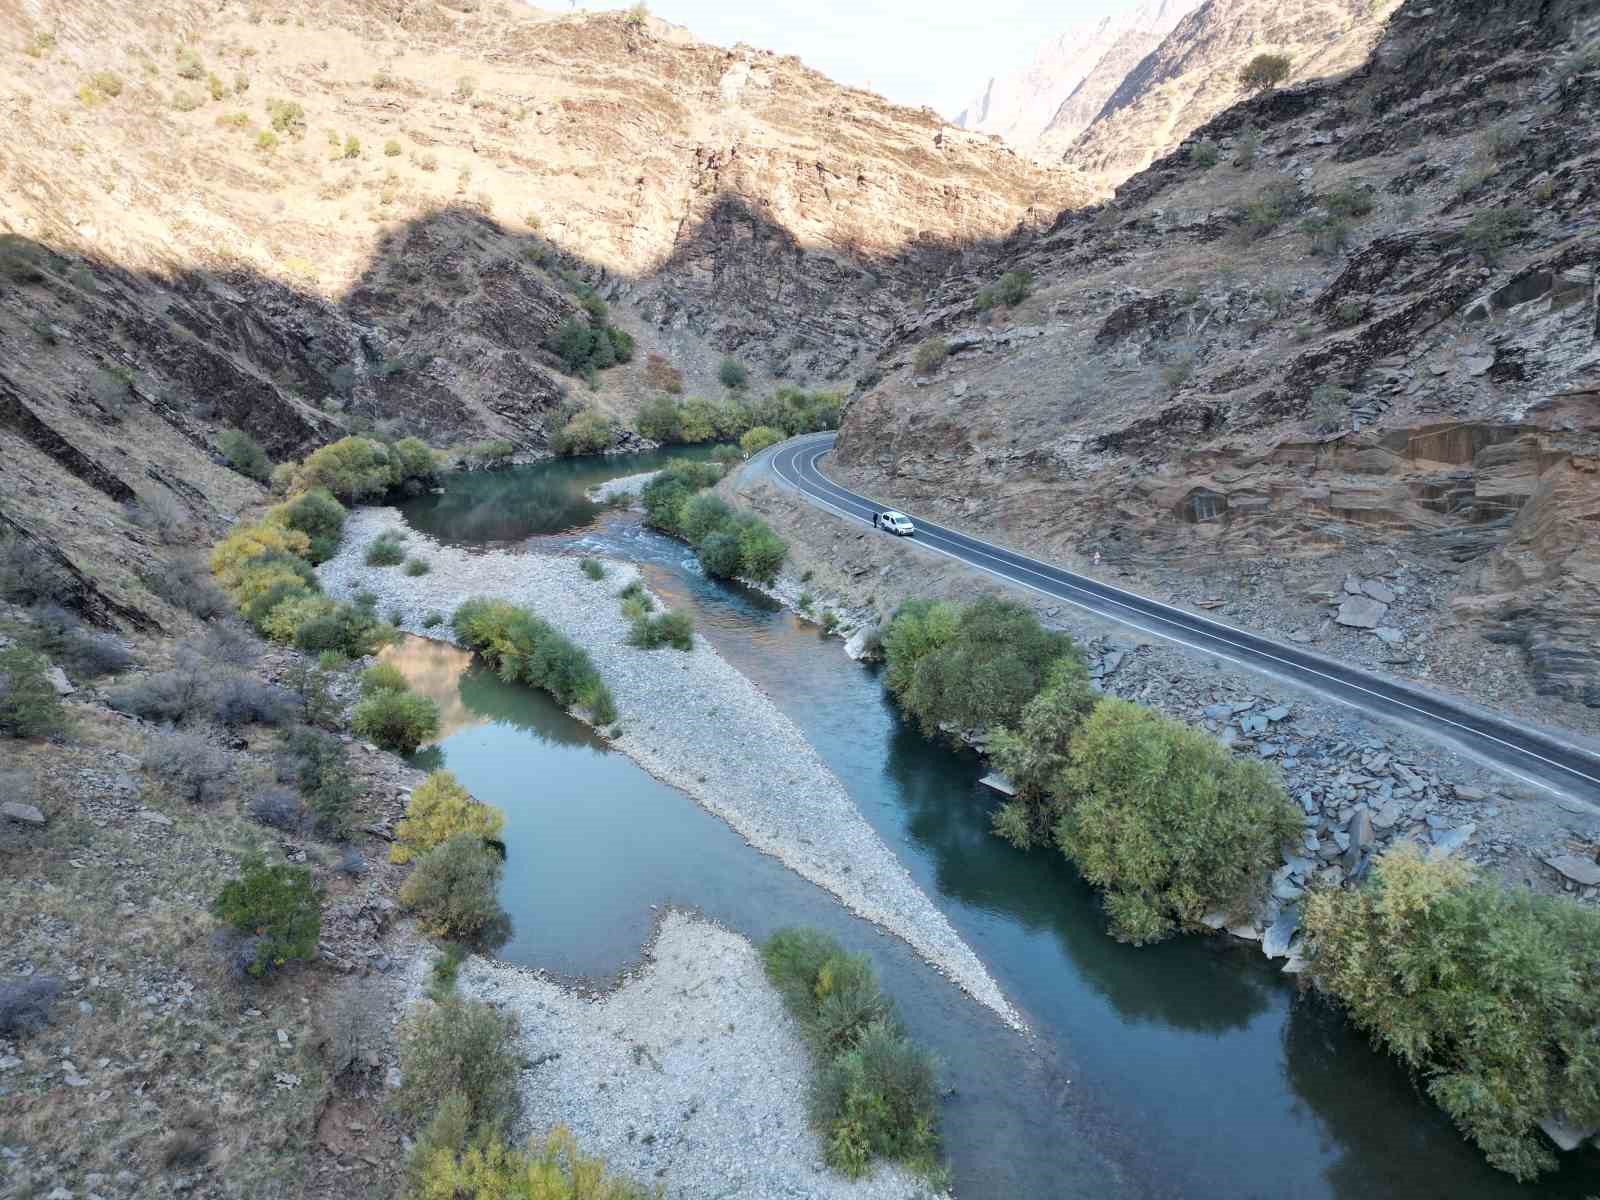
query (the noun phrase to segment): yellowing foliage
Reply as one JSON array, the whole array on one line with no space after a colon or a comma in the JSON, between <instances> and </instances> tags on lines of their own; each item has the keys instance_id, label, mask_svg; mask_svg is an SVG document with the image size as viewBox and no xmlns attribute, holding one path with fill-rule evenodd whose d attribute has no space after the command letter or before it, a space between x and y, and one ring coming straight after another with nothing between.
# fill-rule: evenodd
<instances>
[{"instance_id":1,"label":"yellowing foliage","mask_svg":"<svg viewBox=\"0 0 1600 1200\"><path fill-rule=\"evenodd\" d=\"M292 642L298 629L303 625L314 619L335 614L339 607L336 602L321 594L308 594L301 597L286 600L274 607L261 623L260 629L263 635L275 641L286 643Z\"/></svg>"},{"instance_id":2,"label":"yellowing foliage","mask_svg":"<svg viewBox=\"0 0 1600 1200\"><path fill-rule=\"evenodd\" d=\"M486 1138L458 1153L443 1147L425 1150L420 1156L416 1194L419 1200L641 1200L658 1195L627 1179L608 1175L603 1160L582 1155L570 1131L559 1126L549 1133L541 1147L531 1143L526 1150L509 1150L499 1138Z\"/></svg>"},{"instance_id":3,"label":"yellowing foliage","mask_svg":"<svg viewBox=\"0 0 1600 1200\"><path fill-rule=\"evenodd\" d=\"M212 570L225 590L232 593L241 572L251 561L270 554L282 554L304 559L309 555L310 542L305 533L268 522L237 528L213 548L210 562Z\"/></svg>"},{"instance_id":4,"label":"yellowing foliage","mask_svg":"<svg viewBox=\"0 0 1600 1200\"><path fill-rule=\"evenodd\" d=\"M504 827L504 814L497 808L477 802L448 770L439 770L431 773L426 780L413 791L405 818L397 825L396 840L390 850L390 860L398 864L407 862L442 843L454 834L469 833L488 839L498 839Z\"/></svg>"}]
</instances>

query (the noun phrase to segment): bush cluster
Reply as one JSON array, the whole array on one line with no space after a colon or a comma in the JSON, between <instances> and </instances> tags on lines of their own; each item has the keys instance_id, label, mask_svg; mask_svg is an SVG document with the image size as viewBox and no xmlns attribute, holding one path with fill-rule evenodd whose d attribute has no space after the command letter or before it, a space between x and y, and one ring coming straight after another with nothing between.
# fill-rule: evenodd
<instances>
[{"instance_id":1,"label":"bush cluster","mask_svg":"<svg viewBox=\"0 0 1600 1200\"><path fill-rule=\"evenodd\" d=\"M694 642L692 618L685 612L669 612L653 616L641 614L632 619L632 626L627 640L630 645L645 649L654 649L666 646L683 651L692 650Z\"/></svg>"},{"instance_id":2,"label":"bush cluster","mask_svg":"<svg viewBox=\"0 0 1600 1200\"><path fill-rule=\"evenodd\" d=\"M321 594L311 561L315 552L331 552L330 535L319 533L317 550L310 534L289 524L290 520L318 529L330 528L333 514L320 500L307 500L314 492L270 510L260 523L238 527L213 549L210 560L212 572L224 592L257 631L272 639L314 654L334 649L351 658L367 656L393 637L393 630L381 624L368 607L337 602Z\"/></svg>"},{"instance_id":3,"label":"bush cluster","mask_svg":"<svg viewBox=\"0 0 1600 1200\"><path fill-rule=\"evenodd\" d=\"M213 913L229 927L254 939L253 956L245 968L250 975L260 977L292 960L310 960L315 955L321 928L321 891L313 884L309 868L267 863L257 855L244 860L239 877L225 885L213 905Z\"/></svg>"},{"instance_id":4,"label":"bush cluster","mask_svg":"<svg viewBox=\"0 0 1600 1200\"><path fill-rule=\"evenodd\" d=\"M125 643L112 634L95 632L85 627L76 615L53 603L33 606L28 615L32 624L26 639L75 678L88 679L123 671L133 664L133 656Z\"/></svg>"},{"instance_id":5,"label":"bush cluster","mask_svg":"<svg viewBox=\"0 0 1600 1200\"><path fill-rule=\"evenodd\" d=\"M450 771L440 770L431 773L413 792L408 803L406 815L397 825L395 839L390 851L391 862L402 864L430 851L456 834L468 834L480 841L498 839L504 825L504 815L499 809L479 802L459 783Z\"/></svg>"},{"instance_id":6,"label":"bush cluster","mask_svg":"<svg viewBox=\"0 0 1600 1200\"><path fill-rule=\"evenodd\" d=\"M1015 723L1027 702L1039 692L1054 661L1074 652L1069 637L1045 630L1025 605L989 596L964 607L941 601L909 600L898 609L884 634L888 686L903 708L916 719L925 735L934 736L947 727L962 731Z\"/></svg>"},{"instance_id":7,"label":"bush cluster","mask_svg":"<svg viewBox=\"0 0 1600 1200\"><path fill-rule=\"evenodd\" d=\"M545 690L564 706L578 705L588 710L596 724L608 724L616 718L615 702L586 651L531 612L501 599L475 598L462 603L451 620L459 643L480 654L502 679Z\"/></svg>"},{"instance_id":8,"label":"bush cluster","mask_svg":"<svg viewBox=\"0 0 1600 1200\"><path fill-rule=\"evenodd\" d=\"M351 435L317 449L300 463L282 463L271 472L274 488L285 493L309 492L320 487L345 504L372 499L399 489L414 487L434 482L438 469L436 455L422 440L408 436L391 444L371 438Z\"/></svg>"},{"instance_id":9,"label":"bush cluster","mask_svg":"<svg viewBox=\"0 0 1600 1200\"><path fill-rule=\"evenodd\" d=\"M710 463L677 463L660 473L643 490L641 498L649 525L685 539L694 546L707 573L717 578L747 578L771 583L788 553L788 545L755 514L738 514L718 497L703 491L720 477L722 468Z\"/></svg>"},{"instance_id":10,"label":"bush cluster","mask_svg":"<svg viewBox=\"0 0 1600 1200\"><path fill-rule=\"evenodd\" d=\"M1315 952L1312 969L1318 982L1345 1006L1356 1023L1425 1079L1429 1093L1499 1169L1526 1181L1558 1165L1537 1133L1537 1121L1555 1115L1578 1127L1600 1124L1600 990L1593 985L1600 966L1600 913L1567 900L1538 896L1480 879L1460 860L1427 861L1413 844L1402 841L1376 861L1369 881L1358 891L1314 891L1306 903L1305 926Z\"/></svg>"},{"instance_id":11,"label":"bush cluster","mask_svg":"<svg viewBox=\"0 0 1600 1200\"><path fill-rule=\"evenodd\" d=\"M384 567L398 565L405 560L406 554L401 535L393 530L387 530L374 539L367 547L364 558L367 565Z\"/></svg>"},{"instance_id":12,"label":"bush cluster","mask_svg":"<svg viewBox=\"0 0 1600 1200\"><path fill-rule=\"evenodd\" d=\"M533 1141L523 1150L509 1149L499 1137L489 1136L471 1144L442 1125L431 1130L433 1136L418 1143L413 1160L418 1195L426 1197L528 1197L532 1200L648 1200L661 1194L626 1178L608 1174L603 1160L582 1155L570 1131L558 1125L541 1142Z\"/></svg>"},{"instance_id":13,"label":"bush cluster","mask_svg":"<svg viewBox=\"0 0 1600 1200\"><path fill-rule=\"evenodd\" d=\"M578 456L604 453L614 444L618 428L609 416L592 407L585 407L572 415L550 433L550 448L555 454L563 456Z\"/></svg>"},{"instance_id":14,"label":"bush cluster","mask_svg":"<svg viewBox=\"0 0 1600 1200\"><path fill-rule=\"evenodd\" d=\"M641 436L666 444L692 444L740 439L758 427L776 431L782 437L839 428L843 395L839 393L780 387L767 397L753 400L740 395L714 402L696 396L678 400L664 394L648 401L640 408L635 424Z\"/></svg>"},{"instance_id":15,"label":"bush cluster","mask_svg":"<svg viewBox=\"0 0 1600 1200\"><path fill-rule=\"evenodd\" d=\"M630 334L609 322L609 311L605 302L589 285L579 283L575 289L585 313L584 318L575 315L562 322L547 340L546 345L560 360L564 369L570 374L592 377L594 372L631 360L635 351L635 342Z\"/></svg>"},{"instance_id":16,"label":"bush cluster","mask_svg":"<svg viewBox=\"0 0 1600 1200\"><path fill-rule=\"evenodd\" d=\"M769 426L756 426L746 431L739 439L740 449L746 458L752 457L763 450L784 440L785 436L781 431Z\"/></svg>"},{"instance_id":17,"label":"bush cluster","mask_svg":"<svg viewBox=\"0 0 1600 1200\"><path fill-rule=\"evenodd\" d=\"M1302 829L1299 810L1287 800L1275 771L1257 759L1237 759L1214 737L1120 698L1101 699L1072 739L1069 768L1061 775L1052 799L1061 812L1054 829L1056 843L1089 882L1105 890L1105 907L1112 930L1119 939L1141 944L1160 940L1176 930L1199 928L1202 918L1214 912L1241 918L1264 895L1266 880L1281 858L1284 844L1298 842Z\"/></svg>"},{"instance_id":18,"label":"bush cluster","mask_svg":"<svg viewBox=\"0 0 1600 1200\"><path fill-rule=\"evenodd\" d=\"M346 514L344 506L324 487L314 487L270 510L271 518L286 527L306 534L310 542L307 556L313 564L325 561L336 553L342 533Z\"/></svg>"},{"instance_id":19,"label":"bush cluster","mask_svg":"<svg viewBox=\"0 0 1600 1200\"><path fill-rule=\"evenodd\" d=\"M403 1082L395 1102L400 1112L415 1121L428 1121L414 1151L413 1165L423 1171L436 1160L454 1160L475 1145L501 1140L519 1111L518 1077L522 1062L517 1046L518 1021L488 1004L446 996L440 1002L419 1006L403 1023L400 1036L400 1054ZM443 1191L423 1194L453 1197L463 1193Z\"/></svg>"},{"instance_id":20,"label":"bush cluster","mask_svg":"<svg viewBox=\"0 0 1600 1200\"><path fill-rule=\"evenodd\" d=\"M926 1175L939 1169L938 1096L935 1063L930 1055L907 1038L890 999L883 995L867 958L849 955L832 938L812 929L785 929L774 934L762 947L764 970L796 1021L815 1059L816 1071L811 1090L811 1118L823 1138L827 1163L853 1178L866 1174L874 1158L886 1158Z\"/></svg>"},{"instance_id":21,"label":"bush cluster","mask_svg":"<svg viewBox=\"0 0 1600 1200\"><path fill-rule=\"evenodd\" d=\"M935 337L919 345L913 355L913 367L917 374L927 375L934 373L950 354L948 344L943 337Z\"/></svg>"},{"instance_id":22,"label":"bush cluster","mask_svg":"<svg viewBox=\"0 0 1600 1200\"><path fill-rule=\"evenodd\" d=\"M1240 240L1247 243L1257 241L1271 233L1290 217L1300 205L1299 188L1292 182L1276 181L1266 186L1245 207L1238 233Z\"/></svg>"}]
</instances>

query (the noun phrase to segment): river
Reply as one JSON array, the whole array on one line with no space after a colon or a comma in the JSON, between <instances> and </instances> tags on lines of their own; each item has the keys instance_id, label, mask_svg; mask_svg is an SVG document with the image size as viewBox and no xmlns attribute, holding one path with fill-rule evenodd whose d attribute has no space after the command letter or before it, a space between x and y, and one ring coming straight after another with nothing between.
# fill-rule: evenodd
<instances>
[{"instance_id":1,"label":"river","mask_svg":"<svg viewBox=\"0 0 1600 1200\"><path fill-rule=\"evenodd\" d=\"M1023 1012L1035 1036L1018 1038L891 937L845 913L831 897L748 846L722 823L606 746L542 695L506 685L450 647L409 638L394 660L445 708L441 742L424 754L454 770L473 794L506 810L508 867L502 893L514 930L500 957L571 976L606 977L634 963L659 904L690 906L756 940L785 924L817 924L874 958L911 1031L942 1057L949 1094L942 1116L957 1194L969 1200L1006 1197L1293 1198L1580 1198L1600 1190L1600 1155L1565 1156L1562 1172L1525 1187L1492 1170L1392 1060L1376 1052L1322 1000L1302 993L1255 949L1220 938L1182 938L1132 949L1108 939L1094 894L1056 853L1017 851L988 832L989 797L976 756L929 743L898 717L874 670L849 661L840 643L747 589L706 579L685 547L642 528L634 516L587 503L582 488L680 455L639 458L562 462L454 478L443 493L406 503L407 520L435 537L471 546L533 540L539 550L592 552L637 562L670 605L693 611L697 629L802 728L873 824Z\"/></svg>"}]
</instances>

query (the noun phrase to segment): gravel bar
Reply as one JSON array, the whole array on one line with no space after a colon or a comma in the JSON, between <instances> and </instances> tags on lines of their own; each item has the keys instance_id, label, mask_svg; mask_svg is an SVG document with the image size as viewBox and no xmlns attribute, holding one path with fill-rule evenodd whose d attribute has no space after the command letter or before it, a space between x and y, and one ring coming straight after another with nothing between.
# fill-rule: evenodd
<instances>
[{"instance_id":1,"label":"gravel bar","mask_svg":"<svg viewBox=\"0 0 1600 1200\"><path fill-rule=\"evenodd\" d=\"M905 1200L930 1194L929 1186L900 1168L881 1165L867 1178L854 1182L826 1168L819 1140L807 1124L807 1090L812 1068L797 1028L765 976L757 950L744 938L697 917L671 910L663 917L641 963L616 990L602 996L587 995L532 971L474 957L460 968L457 991L515 1014L521 1026L524 1107L518 1136L537 1136L559 1123L571 1130L584 1153L603 1157L613 1171L662 1188L671 1200L737 1197L741 1200ZM413 993L420 996L427 955L413 972Z\"/></svg>"},{"instance_id":2,"label":"gravel bar","mask_svg":"<svg viewBox=\"0 0 1600 1200\"><path fill-rule=\"evenodd\" d=\"M657 470L633 474L608 480L587 489L585 496L593 502L601 503L623 495L638 496L649 482L661 473Z\"/></svg>"},{"instance_id":3,"label":"gravel bar","mask_svg":"<svg viewBox=\"0 0 1600 1200\"><path fill-rule=\"evenodd\" d=\"M620 732L612 743L656 777L690 795L756 847L837 897L850 911L900 937L930 964L1020 1032L1026 1028L983 965L860 813L848 793L793 722L700 636L691 652L638 649L625 644L628 628L615 594L640 575L631 564L608 560L606 578L592 582L581 573L578 557L448 548L417 532L392 508L361 508L349 514L339 554L318 569L323 586L333 597L348 599L363 589L378 595L380 615L402 612L401 628L424 637L451 637L447 624L424 630L420 620L429 610L449 615L470 596L501 597L528 607L588 650L618 704ZM369 542L386 530L405 532L408 555L429 561L431 572L412 578L397 567L368 567L363 560Z\"/></svg>"}]
</instances>

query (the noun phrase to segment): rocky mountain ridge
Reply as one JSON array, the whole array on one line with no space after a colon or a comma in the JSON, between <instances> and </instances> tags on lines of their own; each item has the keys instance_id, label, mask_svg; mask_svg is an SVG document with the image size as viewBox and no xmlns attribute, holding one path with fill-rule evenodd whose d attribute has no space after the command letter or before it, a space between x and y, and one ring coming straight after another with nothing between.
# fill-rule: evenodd
<instances>
[{"instance_id":1,"label":"rocky mountain ridge","mask_svg":"<svg viewBox=\"0 0 1600 1200\"><path fill-rule=\"evenodd\" d=\"M1595 209L1600 62L1592 4L1469 1L1445 10L1414 0L1398 9L1368 65L1353 75L1281 89L1227 110L1093 211L1067 212L1049 233L1016 241L980 270L949 277L883 358L884 381L850 408L840 442L840 463L860 489L1089 570L1095 555L1142 588L1384 669L1420 677L1557 724L1593 728L1600 694L1600 593L1594 537L1600 428ZM1397 602L1374 622L1340 623L1342 581L1349 572L1395 589ZM1006 270L1032 273L1034 293L1011 311L983 307L978 293ZM921 374L911 351L941 338L946 357Z\"/></svg>"},{"instance_id":2,"label":"rocky mountain ridge","mask_svg":"<svg viewBox=\"0 0 1600 1200\"><path fill-rule=\"evenodd\" d=\"M438 445L499 437L537 453L559 414L590 403L625 421L654 388L651 355L680 373L686 393L719 394L718 361L732 354L750 369L755 384L848 387L864 347L875 349L914 295L970 248L1041 226L1086 194L1068 172L1030 165L988 139L826 79L789 57L706 45L659 21L425 0L356 0L272 11L171 0L145 5L30 4L0 1L0 105L12 134L0 156L0 444L6 456L0 499L6 521L72 560L110 564L82 599L109 620L152 619L134 576L148 556L121 510L130 504L173 506L188 519L217 524L260 492L220 465L212 445L220 428L242 427L279 458L354 428L417 434ZM612 319L638 340L634 361L600 374L592 390L562 370L547 342L591 287L612 303Z\"/></svg>"}]
</instances>

